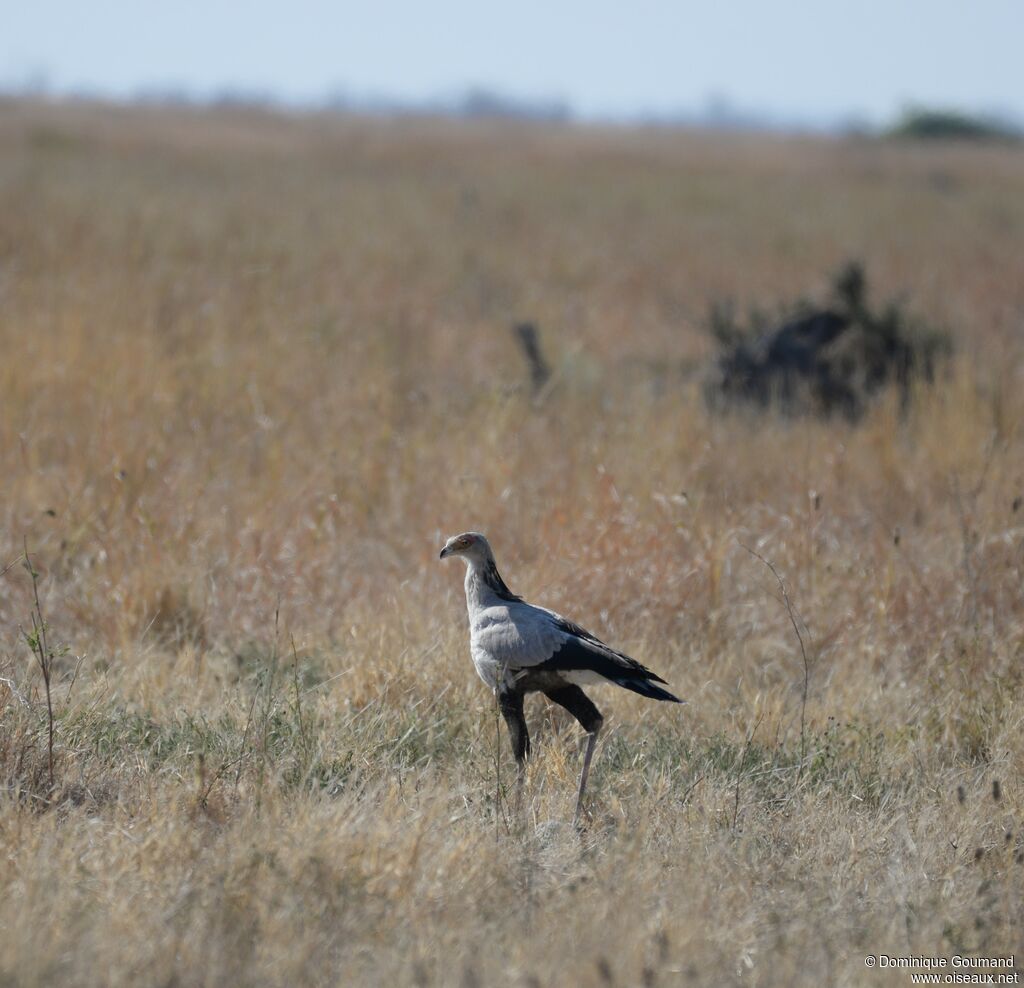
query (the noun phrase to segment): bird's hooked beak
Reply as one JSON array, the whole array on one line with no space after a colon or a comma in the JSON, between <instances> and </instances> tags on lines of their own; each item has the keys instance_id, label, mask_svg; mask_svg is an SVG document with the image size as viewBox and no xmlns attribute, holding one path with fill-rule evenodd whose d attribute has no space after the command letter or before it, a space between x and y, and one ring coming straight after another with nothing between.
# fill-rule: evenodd
<instances>
[{"instance_id":1,"label":"bird's hooked beak","mask_svg":"<svg viewBox=\"0 0 1024 988\"><path fill-rule=\"evenodd\" d=\"M443 560L452 553L450 547L446 545L440 552L439 559Z\"/></svg>"}]
</instances>

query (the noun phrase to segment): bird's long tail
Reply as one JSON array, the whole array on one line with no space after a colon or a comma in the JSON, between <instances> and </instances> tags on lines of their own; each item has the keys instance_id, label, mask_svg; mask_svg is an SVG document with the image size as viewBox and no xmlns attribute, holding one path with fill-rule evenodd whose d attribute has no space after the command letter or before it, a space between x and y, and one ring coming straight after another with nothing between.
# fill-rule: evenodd
<instances>
[{"instance_id":1,"label":"bird's long tail","mask_svg":"<svg viewBox=\"0 0 1024 988\"><path fill-rule=\"evenodd\" d=\"M685 702L666 690L645 679L623 678L613 680L617 685L649 698L664 701L679 703Z\"/></svg>"}]
</instances>

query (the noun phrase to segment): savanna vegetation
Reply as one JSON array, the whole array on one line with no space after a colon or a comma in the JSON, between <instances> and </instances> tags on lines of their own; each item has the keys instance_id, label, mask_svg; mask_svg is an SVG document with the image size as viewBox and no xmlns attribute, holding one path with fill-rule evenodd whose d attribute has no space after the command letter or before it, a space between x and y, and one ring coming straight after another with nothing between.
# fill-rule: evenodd
<instances>
[{"instance_id":1,"label":"savanna vegetation","mask_svg":"<svg viewBox=\"0 0 1024 988\"><path fill-rule=\"evenodd\" d=\"M1020 957L1024 879L1024 501L1024 156L1014 148L417 120L389 121L9 101L0 106L0 882L0 983L15 985L904 985L909 973L866 969L865 954ZM930 383L879 395L858 421L710 410L701 389L714 344L705 322L714 304L770 308L813 292L851 256L862 259L880 298L902 298L951 339L953 356ZM469 528L488 533L511 588L568 615L657 670L689 704L681 709L608 688L593 693L606 716L581 833L570 826L580 729L540 698L527 704L536 744L521 815L513 812L508 742L468 656L460 566L436 561L444 537ZM534 320L553 376L535 395L510 326Z\"/></svg>"}]
</instances>

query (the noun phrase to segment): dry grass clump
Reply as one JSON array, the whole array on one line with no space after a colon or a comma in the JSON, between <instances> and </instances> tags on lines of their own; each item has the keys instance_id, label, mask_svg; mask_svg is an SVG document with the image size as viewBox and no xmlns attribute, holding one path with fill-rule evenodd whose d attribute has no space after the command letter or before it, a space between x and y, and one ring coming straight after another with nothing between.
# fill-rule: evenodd
<instances>
[{"instance_id":1,"label":"dry grass clump","mask_svg":"<svg viewBox=\"0 0 1024 988\"><path fill-rule=\"evenodd\" d=\"M1024 486L1020 255L1024 244L1024 161L1013 151L429 123L394 123L10 103L0 107L0 471L0 570L30 550L53 659L54 779L49 781L45 696L24 636L34 607L31 580L19 564L0 577L0 872L0 979L19 984L872 984L864 954L1021 954ZM852 254L867 257L881 294L909 293L924 317L958 331L958 356L947 375L901 410L898 395L877 403L859 425L713 417L700 400L701 320L712 297L773 301L794 295ZM522 818L513 815L496 762L494 705L468 664L459 576L435 561L443 536L469 527L488 532L512 588L561 609L650 664L691 704L670 711L620 690L596 696L610 726L596 758L586 833L569 829L578 730L540 700L527 709L538 738ZM535 402L508 326L523 318L540 324L554 378ZM807 672L774 576L744 546L767 558L785 579L807 653Z\"/></svg>"}]
</instances>

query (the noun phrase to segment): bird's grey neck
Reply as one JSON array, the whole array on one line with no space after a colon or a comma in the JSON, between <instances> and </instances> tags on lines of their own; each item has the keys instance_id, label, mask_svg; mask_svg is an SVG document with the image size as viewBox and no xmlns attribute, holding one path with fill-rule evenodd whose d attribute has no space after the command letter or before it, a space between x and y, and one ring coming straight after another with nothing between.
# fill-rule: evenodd
<instances>
[{"instance_id":1,"label":"bird's grey neck","mask_svg":"<svg viewBox=\"0 0 1024 988\"><path fill-rule=\"evenodd\" d=\"M502 578L492 557L479 562L473 561L468 565L465 585L467 601L471 605L484 605L495 598L506 601L517 601L521 599L511 591Z\"/></svg>"}]
</instances>

